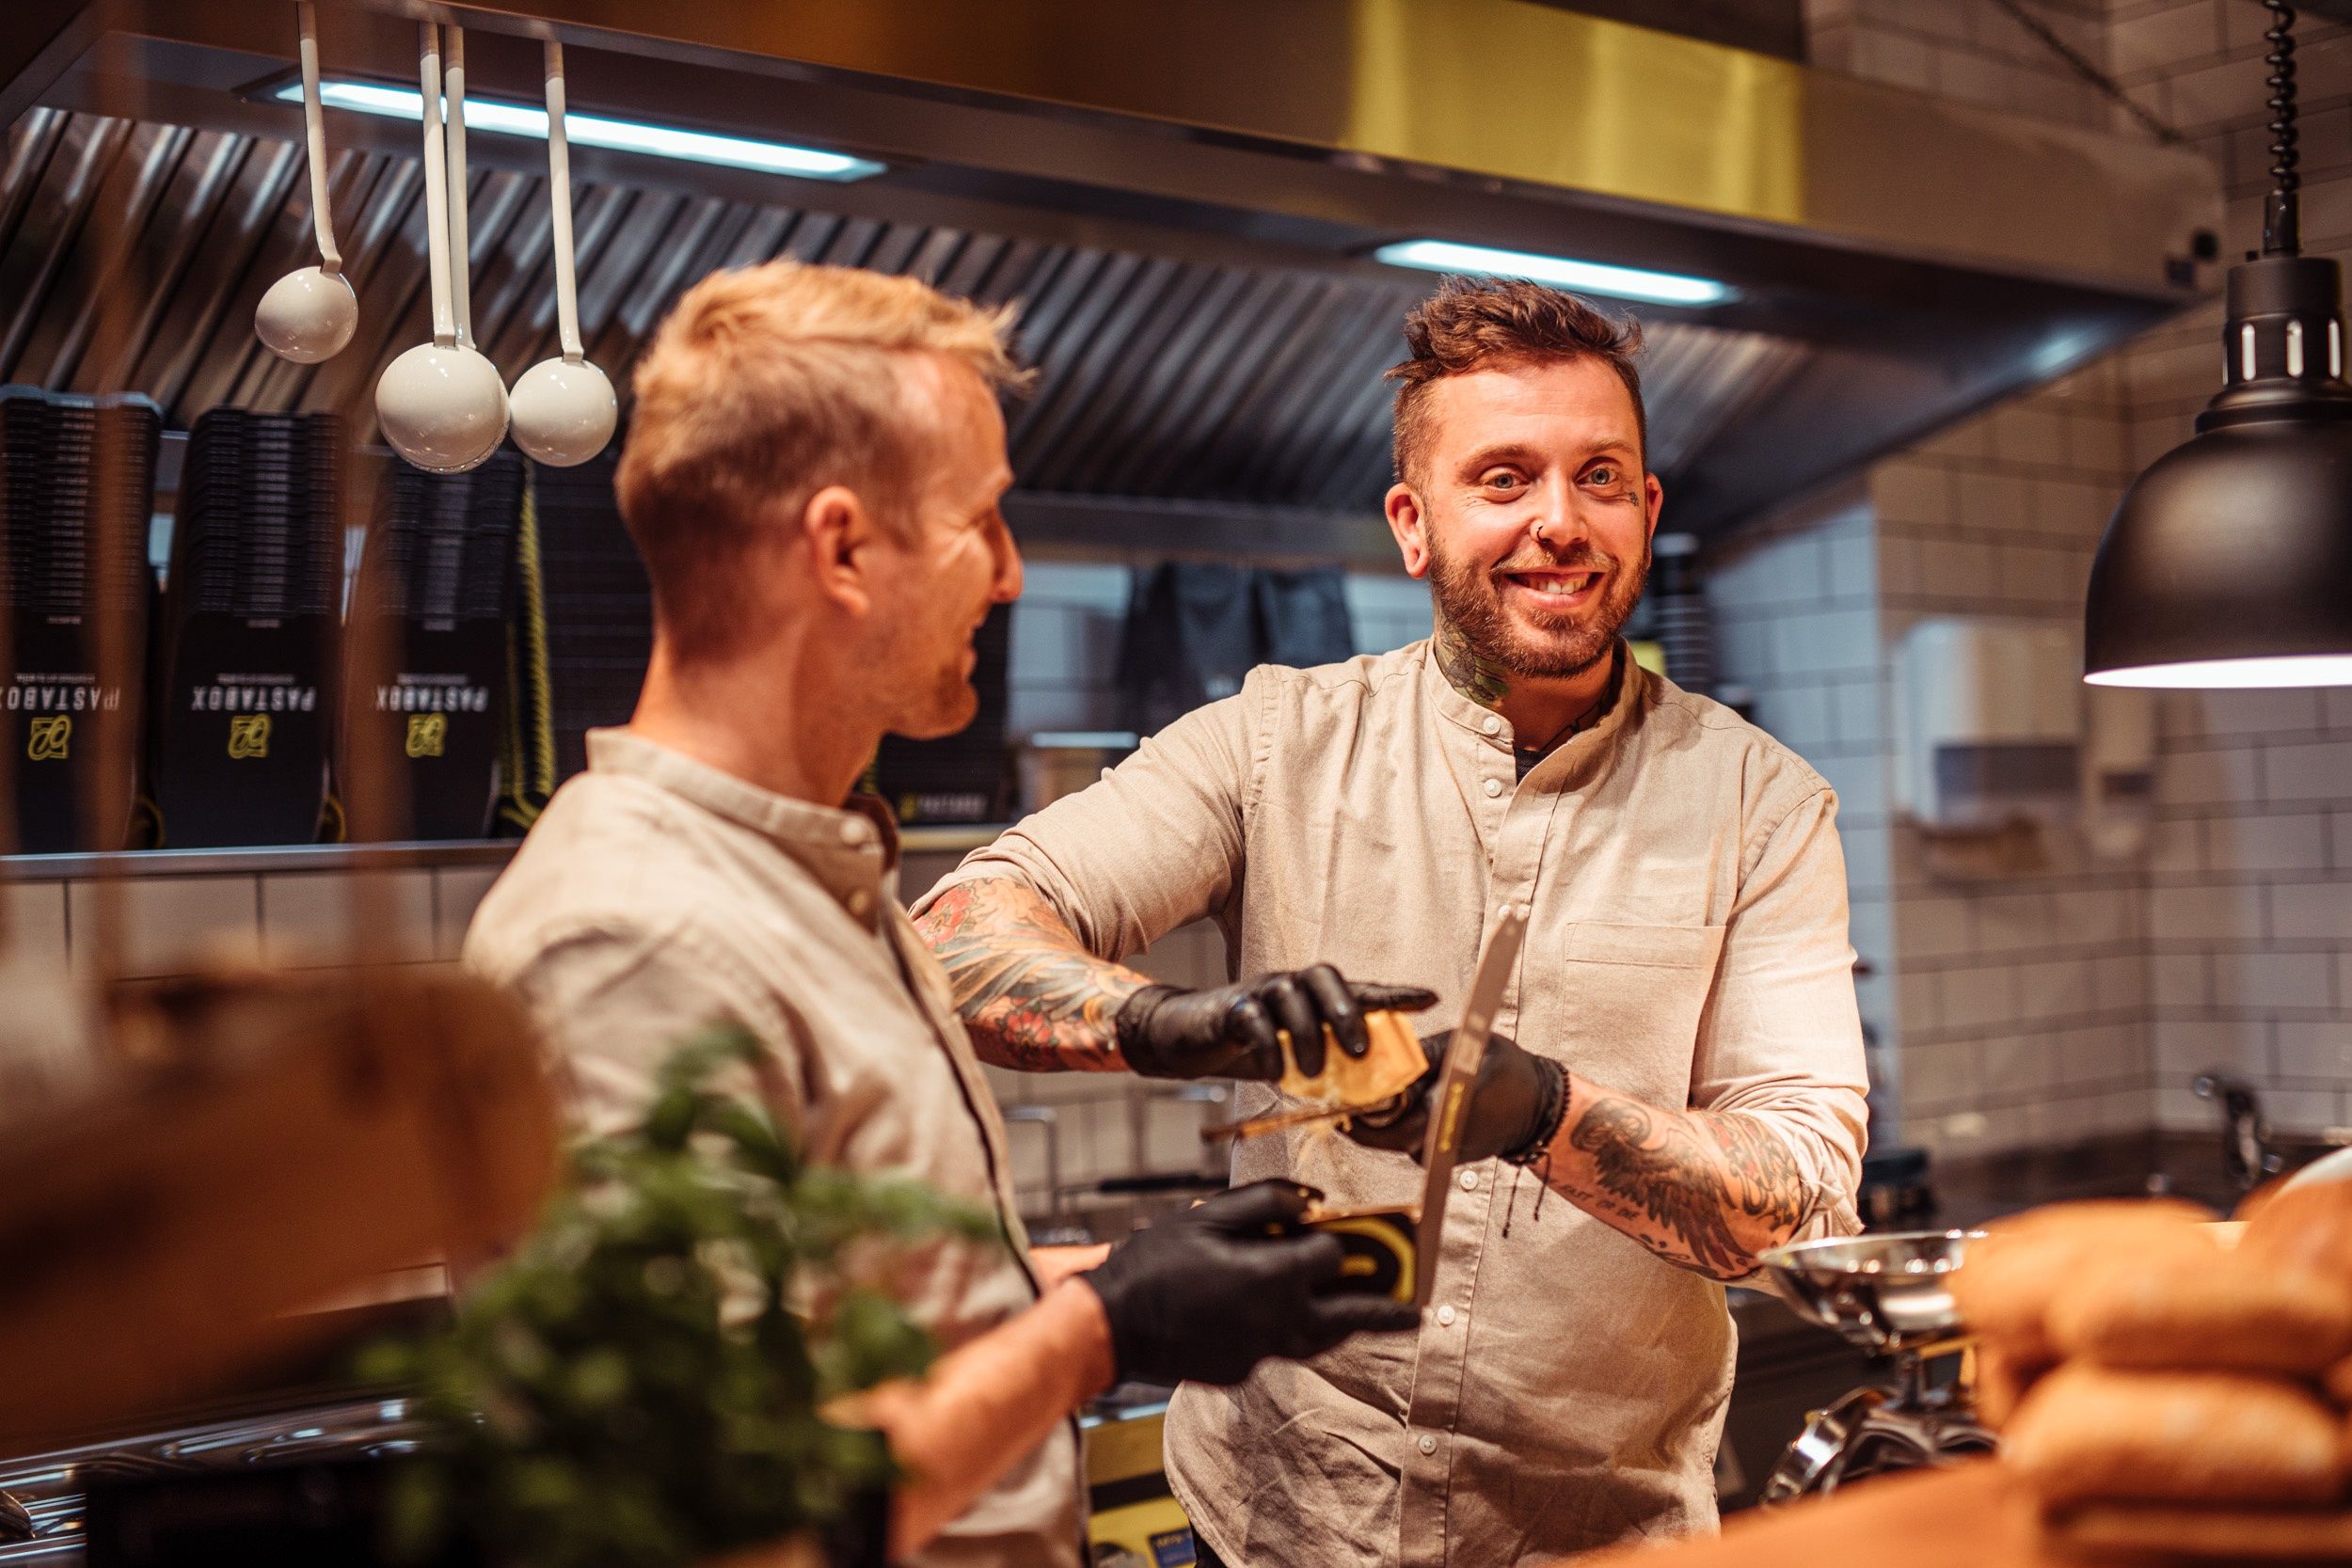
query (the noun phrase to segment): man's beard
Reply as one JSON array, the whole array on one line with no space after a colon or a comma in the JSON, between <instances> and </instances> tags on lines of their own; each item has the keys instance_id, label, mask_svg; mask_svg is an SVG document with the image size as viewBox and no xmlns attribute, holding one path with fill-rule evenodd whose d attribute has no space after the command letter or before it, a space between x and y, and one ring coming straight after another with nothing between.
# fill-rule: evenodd
<instances>
[{"instance_id":1,"label":"man's beard","mask_svg":"<svg viewBox=\"0 0 2352 1568\"><path fill-rule=\"evenodd\" d=\"M1510 674L1527 678L1565 678L1581 674L1611 655L1619 633L1639 600L1652 562L1646 538L1637 568L1620 572L1617 559L1588 546L1559 558L1514 559L1486 573L1467 562L1449 557L1431 537L1431 586L1439 619L1455 629L1476 657ZM1588 623L1563 618L1549 624L1538 613L1536 625L1552 635L1532 641L1504 611L1501 599L1502 575L1510 570L1597 570L1608 574L1604 597Z\"/></svg>"},{"instance_id":2,"label":"man's beard","mask_svg":"<svg viewBox=\"0 0 2352 1568\"><path fill-rule=\"evenodd\" d=\"M898 724L893 726L894 732L913 740L943 738L961 732L976 719L978 707L978 691L961 668L962 654L960 649L949 663L936 670L923 687L923 697L910 705Z\"/></svg>"}]
</instances>

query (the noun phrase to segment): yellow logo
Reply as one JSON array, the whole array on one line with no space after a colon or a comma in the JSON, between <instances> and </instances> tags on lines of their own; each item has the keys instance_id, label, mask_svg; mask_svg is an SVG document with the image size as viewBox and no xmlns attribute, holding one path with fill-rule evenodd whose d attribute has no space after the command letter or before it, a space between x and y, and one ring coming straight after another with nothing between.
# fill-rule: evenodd
<instances>
[{"instance_id":1,"label":"yellow logo","mask_svg":"<svg viewBox=\"0 0 2352 1568\"><path fill-rule=\"evenodd\" d=\"M67 760L72 721L70 716L60 716L52 718L36 717L30 720L27 752L28 758L33 761Z\"/></svg>"},{"instance_id":2,"label":"yellow logo","mask_svg":"<svg viewBox=\"0 0 2352 1568\"><path fill-rule=\"evenodd\" d=\"M271 717L265 713L247 716L230 716L227 752L231 759L266 758L271 730Z\"/></svg>"},{"instance_id":3,"label":"yellow logo","mask_svg":"<svg viewBox=\"0 0 2352 1568\"><path fill-rule=\"evenodd\" d=\"M444 754L447 722L447 716L439 711L409 715L405 739L405 753L410 758L438 757Z\"/></svg>"}]
</instances>

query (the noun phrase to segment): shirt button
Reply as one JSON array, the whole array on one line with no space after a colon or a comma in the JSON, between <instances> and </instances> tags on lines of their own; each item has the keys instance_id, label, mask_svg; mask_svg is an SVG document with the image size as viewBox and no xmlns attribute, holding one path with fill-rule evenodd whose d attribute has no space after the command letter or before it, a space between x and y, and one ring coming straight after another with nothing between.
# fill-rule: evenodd
<instances>
[{"instance_id":1,"label":"shirt button","mask_svg":"<svg viewBox=\"0 0 2352 1568\"><path fill-rule=\"evenodd\" d=\"M1436 1436L1424 1433L1418 1440L1419 1451L1425 1456L1434 1454L1437 1447L1437 1441Z\"/></svg>"},{"instance_id":2,"label":"shirt button","mask_svg":"<svg viewBox=\"0 0 2352 1568\"><path fill-rule=\"evenodd\" d=\"M1499 715L1488 714L1483 721L1481 726L1483 733L1491 736L1499 734L1503 723Z\"/></svg>"},{"instance_id":3,"label":"shirt button","mask_svg":"<svg viewBox=\"0 0 2352 1568\"><path fill-rule=\"evenodd\" d=\"M1502 790L1502 783L1499 780L1491 778L1486 780L1483 786L1485 794L1489 798L1499 797Z\"/></svg>"},{"instance_id":4,"label":"shirt button","mask_svg":"<svg viewBox=\"0 0 2352 1568\"><path fill-rule=\"evenodd\" d=\"M864 916L872 909L874 902L873 895L866 890L861 889L851 891L848 895L846 901L847 908L853 915Z\"/></svg>"},{"instance_id":5,"label":"shirt button","mask_svg":"<svg viewBox=\"0 0 2352 1568\"><path fill-rule=\"evenodd\" d=\"M1438 1320L1442 1326L1451 1326L1455 1323L1457 1316L1456 1310L1451 1304L1439 1307L1437 1314Z\"/></svg>"},{"instance_id":6,"label":"shirt button","mask_svg":"<svg viewBox=\"0 0 2352 1568\"><path fill-rule=\"evenodd\" d=\"M1459 1175L1459 1184L1465 1192L1474 1191L1479 1183L1477 1174L1473 1171L1464 1170Z\"/></svg>"},{"instance_id":7,"label":"shirt button","mask_svg":"<svg viewBox=\"0 0 2352 1568\"><path fill-rule=\"evenodd\" d=\"M854 847L863 846L867 843L872 834L872 828L865 820L853 819L841 824L840 836L843 843Z\"/></svg>"}]
</instances>

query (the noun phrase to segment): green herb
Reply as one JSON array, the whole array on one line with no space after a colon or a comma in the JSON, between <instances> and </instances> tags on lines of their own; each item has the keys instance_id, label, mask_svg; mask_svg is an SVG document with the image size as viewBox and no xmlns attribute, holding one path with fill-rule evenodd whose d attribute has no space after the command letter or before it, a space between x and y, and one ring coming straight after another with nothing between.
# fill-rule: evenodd
<instances>
[{"instance_id":1,"label":"green herb","mask_svg":"<svg viewBox=\"0 0 2352 1568\"><path fill-rule=\"evenodd\" d=\"M917 1184L807 1165L757 1104L711 1086L720 1069L758 1057L756 1042L734 1029L689 1042L661 1069L657 1101L640 1132L578 1145L564 1188L518 1255L470 1291L450 1327L430 1339L378 1346L362 1366L370 1380L408 1387L436 1436L402 1475L389 1513L392 1550L414 1559L437 1550L460 1529L498 1560L529 1568L660 1568L824 1527L894 1473L875 1434L834 1426L817 1414L827 1400L925 1370L933 1353L928 1337L876 1282L905 1243L948 1236L1003 1244L996 1221Z\"/></svg>"}]
</instances>

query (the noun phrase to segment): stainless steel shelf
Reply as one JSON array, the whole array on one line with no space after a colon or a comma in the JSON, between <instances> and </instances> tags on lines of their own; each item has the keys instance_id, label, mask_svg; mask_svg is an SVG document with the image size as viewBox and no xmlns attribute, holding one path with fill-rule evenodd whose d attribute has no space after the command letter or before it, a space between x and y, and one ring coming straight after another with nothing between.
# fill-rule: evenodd
<instances>
[{"instance_id":1,"label":"stainless steel shelf","mask_svg":"<svg viewBox=\"0 0 2352 1568\"><path fill-rule=\"evenodd\" d=\"M519 840L498 840L293 846L0 856L0 877L15 880L78 880L112 877L137 878L187 875L225 875L276 872L310 872L410 867L501 865L512 856Z\"/></svg>"},{"instance_id":2,"label":"stainless steel shelf","mask_svg":"<svg viewBox=\"0 0 2352 1568\"><path fill-rule=\"evenodd\" d=\"M293 846L0 856L0 880L85 880L106 877L141 878L173 876L307 872L448 866L495 866L506 863L521 841L491 840ZM900 848L907 853L961 853L991 843L1005 828L1001 824L902 829Z\"/></svg>"}]
</instances>

